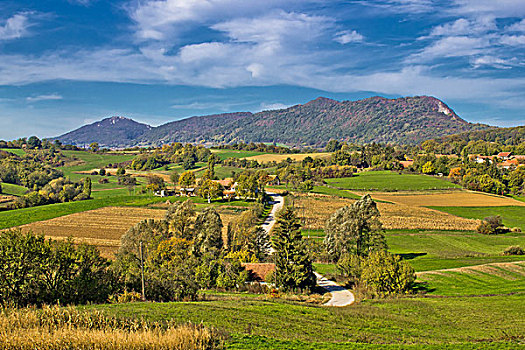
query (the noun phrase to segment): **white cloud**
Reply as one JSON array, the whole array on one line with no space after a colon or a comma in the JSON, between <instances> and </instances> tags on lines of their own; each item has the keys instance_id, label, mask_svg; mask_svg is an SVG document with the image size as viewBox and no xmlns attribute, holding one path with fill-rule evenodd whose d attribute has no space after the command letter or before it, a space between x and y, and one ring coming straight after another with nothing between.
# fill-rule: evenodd
<instances>
[{"instance_id":1,"label":"white cloud","mask_svg":"<svg viewBox=\"0 0 525 350\"><path fill-rule=\"evenodd\" d=\"M279 103L264 103L264 102L260 104L260 109L261 111L266 110L274 110L285 109L291 106L285 104Z\"/></svg>"},{"instance_id":2,"label":"white cloud","mask_svg":"<svg viewBox=\"0 0 525 350\"><path fill-rule=\"evenodd\" d=\"M56 94L48 94L46 95L30 96L26 98L26 101L31 103L32 102L44 101L51 100L61 100L64 98L60 95Z\"/></svg>"},{"instance_id":3,"label":"white cloud","mask_svg":"<svg viewBox=\"0 0 525 350\"><path fill-rule=\"evenodd\" d=\"M0 25L0 40L8 40L17 39L22 37L28 35L28 29L30 26L29 22L29 18L30 12L22 12L17 14L16 14L6 20L4 26Z\"/></svg>"},{"instance_id":4,"label":"white cloud","mask_svg":"<svg viewBox=\"0 0 525 350\"><path fill-rule=\"evenodd\" d=\"M474 35L486 33L486 32L493 31L497 29L496 23L494 18L490 16L483 16L472 20L461 18L453 22L437 26L432 29L430 36L447 36L470 35Z\"/></svg>"},{"instance_id":5,"label":"white cloud","mask_svg":"<svg viewBox=\"0 0 525 350\"><path fill-rule=\"evenodd\" d=\"M516 65L516 63L509 60L503 59L498 57L490 56L486 55L488 56L483 56L475 58L471 61L472 66L475 68L479 68L485 66L489 66L500 69L509 69Z\"/></svg>"},{"instance_id":6,"label":"white cloud","mask_svg":"<svg viewBox=\"0 0 525 350\"><path fill-rule=\"evenodd\" d=\"M520 46L525 45L525 35L503 35L500 40L502 44L508 45L511 46Z\"/></svg>"},{"instance_id":7,"label":"white cloud","mask_svg":"<svg viewBox=\"0 0 525 350\"><path fill-rule=\"evenodd\" d=\"M485 53L487 48L490 46L488 40L483 38L475 38L464 36L453 36L451 37L444 37L434 42L419 52L408 57L406 61L409 62L426 62L438 59L450 57L460 57L476 55Z\"/></svg>"},{"instance_id":8,"label":"white cloud","mask_svg":"<svg viewBox=\"0 0 525 350\"><path fill-rule=\"evenodd\" d=\"M502 18L521 17L525 16L525 2L522 0L455 0L454 2L456 6L452 8L451 13L468 14L476 17L485 14L489 14L495 17Z\"/></svg>"},{"instance_id":9,"label":"white cloud","mask_svg":"<svg viewBox=\"0 0 525 350\"><path fill-rule=\"evenodd\" d=\"M525 32L525 19L522 20L511 25L505 28L507 31L512 32Z\"/></svg>"},{"instance_id":10,"label":"white cloud","mask_svg":"<svg viewBox=\"0 0 525 350\"><path fill-rule=\"evenodd\" d=\"M256 43L274 43L278 45L285 43L292 45L297 42L311 42L322 36L325 30L333 25L333 20L323 16L312 16L300 13L289 13L282 11L278 11L260 17L252 18L237 18L229 21L216 24L210 27L213 29L224 32L233 40L237 42Z\"/></svg>"},{"instance_id":11,"label":"white cloud","mask_svg":"<svg viewBox=\"0 0 525 350\"><path fill-rule=\"evenodd\" d=\"M364 36L353 29L352 31L346 31L338 32L335 37L334 40L339 43L344 45L349 43L356 42L361 42L364 40Z\"/></svg>"},{"instance_id":12,"label":"white cloud","mask_svg":"<svg viewBox=\"0 0 525 350\"><path fill-rule=\"evenodd\" d=\"M165 40L188 29L188 23L215 23L219 18L222 20L232 18L257 16L281 5L289 5L299 1L293 0L274 0L256 1L234 0L152 0L136 3L136 6L130 7L128 11L131 18L136 24L137 37L141 39Z\"/></svg>"}]
</instances>

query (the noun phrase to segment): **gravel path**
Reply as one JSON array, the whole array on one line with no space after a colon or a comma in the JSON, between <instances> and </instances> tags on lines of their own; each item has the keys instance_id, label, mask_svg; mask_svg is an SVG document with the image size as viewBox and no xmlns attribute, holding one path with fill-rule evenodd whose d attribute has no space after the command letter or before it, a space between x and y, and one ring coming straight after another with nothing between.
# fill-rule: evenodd
<instances>
[{"instance_id":1,"label":"gravel path","mask_svg":"<svg viewBox=\"0 0 525 350\"><path fill-rule=\"evenodd\" d=\"M273 206L271 211L268 216L264 222L261 226L265 231L269 233L275 224L276 220L275 221L275 216L278 211L281 210L284 204L284 199L280 194L272 193L268 192L268 196L269 194L273 199Z\"/></svg>"},{"instance_id":2,"label":"gravel path","mask_svg":"<svg viewBox=\"0 0 525 350\"><path fill-rule=\"evenodd\" d=\"M332 294L332 298L328 302L323 305L327 306L341 307L350 305L354 303L355 298L352 292L334 282L327 279L323 276L315 272L317 278L317 282L319 286L325 289Z\"/></svg>"}]
</instances>

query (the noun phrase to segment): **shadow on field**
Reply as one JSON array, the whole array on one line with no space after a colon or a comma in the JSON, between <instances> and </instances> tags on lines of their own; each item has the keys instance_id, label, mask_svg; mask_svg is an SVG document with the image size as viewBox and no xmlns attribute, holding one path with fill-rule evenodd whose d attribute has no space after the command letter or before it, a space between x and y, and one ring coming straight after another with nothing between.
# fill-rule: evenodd
<instances>
[{"instance_id":1,"label":"shadow on field","mask_svg":"<svg viewBox=\"0 0 525 350\"><path fill-rule=\"evenodd\" d=\"M404 260L409 260L414 259L418 257L427 255L427 253L404 253L402 254L396 254L399 256Z\"/></svg>"}]
</instances>

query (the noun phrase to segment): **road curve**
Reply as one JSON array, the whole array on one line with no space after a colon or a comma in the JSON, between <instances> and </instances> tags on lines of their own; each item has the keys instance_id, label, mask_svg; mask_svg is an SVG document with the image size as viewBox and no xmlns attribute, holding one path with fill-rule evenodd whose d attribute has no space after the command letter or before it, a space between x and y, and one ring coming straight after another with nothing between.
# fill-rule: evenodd
<instances>
[{"instance_id":1,"label":"road curve","mask_svg":"<svg viewBox=\"0 0 525 350\"><path fill-rule=\"evenodd\" d=\"M316 272L315 273L317 280L317 284L331 293L332 297L327 303L323 304L325 306L342 307L350 305L354 303L355 299L354 294L345 288L332 281L327 279L323 276Z\"/></svg>"}]
</instances>

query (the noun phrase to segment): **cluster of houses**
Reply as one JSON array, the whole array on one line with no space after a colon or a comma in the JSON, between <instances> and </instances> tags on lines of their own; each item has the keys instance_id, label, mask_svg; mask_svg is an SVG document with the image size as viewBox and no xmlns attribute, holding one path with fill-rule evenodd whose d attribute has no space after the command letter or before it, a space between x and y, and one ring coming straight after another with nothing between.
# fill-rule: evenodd
<instances>
[{"instance_id":1,"label":"cluster of houses","mask_svg":"<svg viewBox=\"0 0 525 350\"><path fill-rule=\"evenodd\" d=\"M525 155L513 155L512 152L501 152L496 155L489 156L485 156L477 154L471 154L468 156L470 160L478 163L482 163L486 161L490 163L494 161L496 162L496 166L500 168L507 169L525 165ZM413 165L414 161L413 159L408 158L400 163L404 168L408 168ZM458 158L458 156L454 154L450 155L440 154L436 154L437 158L443 157L452 158Z\"/></svg>"},{"instance_id":2,"label":"cluster of houses","mask_svg":"<svg viewBox=\"0 0 525 350\"><path fill-rule=\"evenodd\" d=\"M220 180L211 180L220 184L223 189L223 198L228 200L237 197L236 190L238 186L238 182L231 178L227 178ZM178 195L182 196L193 197L197 195L197 187L190 187L186 188L182 187L177 190L173 190L165 189L155 192L154 195L164 197ZM267 185L280 185L281 182L279 177L276 175L268 175Z\"/></svg>"},{"instance_id":3,"label":"cluster of houses","mask_svg":"<svg viewBox=\"0 0 525 350\"><path fill-rule=\"evenodd\" d=\"M485 156L473 154L474 155L469 155L469 159L478 163L482 163L488 161L489 163L496 162L496 167L507 169L515 167L522 166L525 164L525 155L513 155L512 152L501 152L496 155L489 156Z\"/></svg>"}]
</instances>

